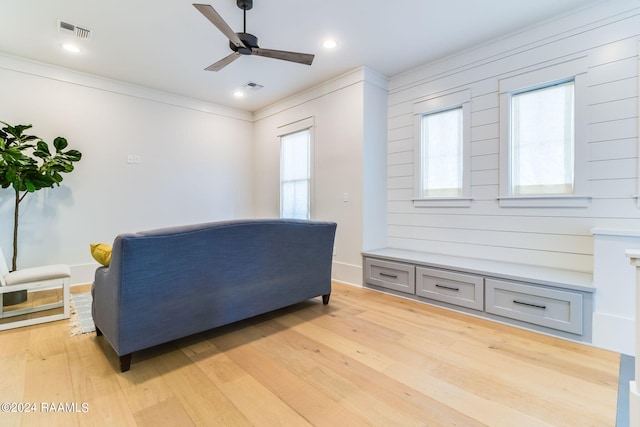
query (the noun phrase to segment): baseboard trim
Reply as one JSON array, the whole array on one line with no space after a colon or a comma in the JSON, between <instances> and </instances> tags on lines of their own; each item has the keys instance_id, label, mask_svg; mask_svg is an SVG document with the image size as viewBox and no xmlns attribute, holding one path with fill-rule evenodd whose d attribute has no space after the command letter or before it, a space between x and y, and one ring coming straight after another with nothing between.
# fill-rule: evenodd
<instances>
[{"instance_id":1,"label":"baseboard trim","mask_svg":"<svg viewBox=\"0 0 640 427\"><path fill-rule=\"evenodd\" d=\"M332 270L332 279L340 282L362 286L362 277L363 271L361 265L357 265L333 261Z\"/></svg>"},{"instance_id":2,"label":"baseboard trim","mask_svg":"<svg viewBox=\"0 0 640 427\"><path fill-rule=\"evenodd\" d=\"M335 279L332 279L332 282L338 283L346 286L350 286L360 288L361 288L362 290L363 286L356 284L339 280Z\"/></svg>"},{"instance_id":3,"label":"baseboard trim","mask_svg":"<svg viewBox=\"0 0 640 427\"><path fill-rule=\"evenodd\" d=\"M592 344L597 347L610 350L627 355L631 355L635 354L635 319L629 318L621 317L606 313L593 312L593 325Z\"/></svg>"}]
</instances>

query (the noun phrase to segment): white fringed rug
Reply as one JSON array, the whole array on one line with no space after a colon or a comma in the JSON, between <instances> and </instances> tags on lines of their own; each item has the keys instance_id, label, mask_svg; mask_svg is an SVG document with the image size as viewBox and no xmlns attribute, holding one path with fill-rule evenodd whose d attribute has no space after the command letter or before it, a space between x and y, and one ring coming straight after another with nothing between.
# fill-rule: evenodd
<instances>
[{"instance_id":1,"label":"white fringed rug","mask_svg":"<svg viewBox=\"0 0 640 427\"><path fill-rule=\"evenodd\" d=\"M90 293L82 293L80 294L71 294L71 315L70 320L71 336L75 335L89 333L95 331L95 326L92 318L91 311L92 297Z\"/></svg>"}]
</instances>

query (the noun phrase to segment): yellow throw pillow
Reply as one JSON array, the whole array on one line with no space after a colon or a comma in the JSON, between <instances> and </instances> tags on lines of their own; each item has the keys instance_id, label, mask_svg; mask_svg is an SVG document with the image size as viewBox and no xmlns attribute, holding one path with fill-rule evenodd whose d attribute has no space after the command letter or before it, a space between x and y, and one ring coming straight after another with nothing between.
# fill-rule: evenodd
<instances>
[{"instance_id":1,"label":"yellow throw pillow","mask_svg":"<svg viewBox=\"0 0 640 427\"><path fill-rule=\"evenodd\" d=\"M102 243L91 243L90 246L90 252L94 259L102 265L106 267L110 266L110 262L112 251L112 246L108 244Z\"/></svg>"}]
</instances>

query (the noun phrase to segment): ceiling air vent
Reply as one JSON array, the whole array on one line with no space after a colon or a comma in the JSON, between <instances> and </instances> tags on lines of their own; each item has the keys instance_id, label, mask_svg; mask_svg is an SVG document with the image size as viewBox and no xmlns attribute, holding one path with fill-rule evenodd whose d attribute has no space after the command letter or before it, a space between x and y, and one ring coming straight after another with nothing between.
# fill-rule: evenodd
<instances>
[{"instance_id":1,"label":"ceiling air vent","mask_svg":"<svg viewBox=\"0 0 640 427\"><path fill-rule=\"evenodd\" d=\"M58 30L62 32L70 32L74 34L78 38L86 40L90 38L91 34L91 30L81 27L59 20L58 23Z\"/></svg>"},{"instance_id":2,"label":"ceiling air vent","mask_svg":"<svg viewBox=\"0 0 640 427\"><path fill-rule=\"evenodd\" d=\"M257 91L263 88L264 86L261 85L254 82L249 82L243 86L245 89L253 91Z\"/></svg>"}]
</instances>

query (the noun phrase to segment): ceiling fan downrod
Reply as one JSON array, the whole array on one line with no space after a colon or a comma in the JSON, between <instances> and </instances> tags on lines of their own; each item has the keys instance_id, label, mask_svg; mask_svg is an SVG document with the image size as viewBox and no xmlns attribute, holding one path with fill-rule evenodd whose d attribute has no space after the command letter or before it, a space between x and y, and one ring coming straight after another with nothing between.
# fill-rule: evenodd
<instances>
[{"instance_id":1,"label":"ceiling fan downrod","mask_svg":"<svg viewBox=\"0 0 640 427\"><path fill-rule=\"evenodd\" d=\"M237 6L241 9L243 10L243 32L246 33L246 11L252 9L253 5L253 0L237 0Z\"/></svg>"}]
</instances>

